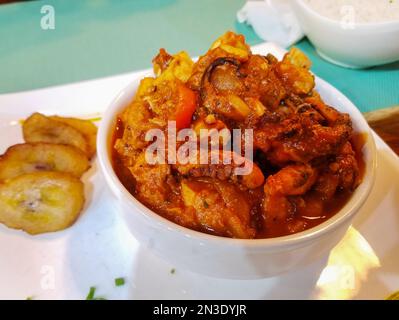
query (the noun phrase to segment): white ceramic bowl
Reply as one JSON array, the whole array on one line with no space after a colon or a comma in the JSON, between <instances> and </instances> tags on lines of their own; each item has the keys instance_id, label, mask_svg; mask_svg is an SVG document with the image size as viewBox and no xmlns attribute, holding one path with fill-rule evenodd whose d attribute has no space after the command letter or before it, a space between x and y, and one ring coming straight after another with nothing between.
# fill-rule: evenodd
<instances>
[{"instance_id":1,"label":"white ceramic bowl","mask_svg":"<svg viewBox=\"0 0 399 320\"><path fill-rule=\"evenodd\" d=\"M362 68L380 65L392 62L399 60L399 21L359 24L355 24L353 29L347 29L343 28L341 22L323 16L314 10L301 0L291 0L294 11L306 35L316 48L320 56L331 62L345 67L354 68Z\"/></svg>"},{"instance_id":2,"label":"white ceramic bowl","mask_svg":"<svg viewBox=\"0 0 399 320\"><path fill-rule=\"evenodd\" d=\"M111 161L111 138L117 116L129 103L133 98L140 80L135 81L122 91L111 104L105 113L100 126L97 143L99 162L107 183L118 202L120 208L118 213L122 215L131 232L141 244L151 249L155 253L179 268L184 268L199 273L216 277L242 279L253 279L273 276L303 266L328 253L338 242L343 236L349 227L354 216L366 199L373 185L375 168L375 147L373 137L367 124L359 111L349 100L333 87L322 80L317 79L317 88L326 101L342 111L350 113L353 121L355 131L367 133L367 139L363 149L366 165L364 180L344 207L332 218L316 227L296 234L277 238L253 240L244 240L219 237L197 232L178 225L163 218L146 207L133 197L123 186L114 172Z\"/></svg>"}]
</instances>

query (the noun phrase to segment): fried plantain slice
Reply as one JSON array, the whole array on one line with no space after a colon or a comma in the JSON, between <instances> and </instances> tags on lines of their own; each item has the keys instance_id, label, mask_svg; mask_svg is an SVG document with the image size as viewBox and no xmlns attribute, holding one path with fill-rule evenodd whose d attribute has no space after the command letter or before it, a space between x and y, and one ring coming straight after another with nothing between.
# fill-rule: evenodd
<instances>
[{"instance_id":1,"label":"fried plantain slice","mask_svg":"<svg viewBox=\"0 0 399 320\"><path fill-rule=\"evenodd\" d=\"M22 175L0 184L0 222L11 228L20 229L32 235L37 234L62 230L72 225L77 218L82 209L84 202L84 190L83 183L77 178L67 173L53 172L36 172Z\"/></svg>"},{"instance_id":2,"label":"fried plantain slice","mask_svg":"<svg viewBox=\"0 0 399 320\"><path fill-rule=\"evenodd\" d=\"M4 155L0 157L0 180L10 179L23 174L39 171L56 171L69 173L79 178L90 166L89 161L84 153L80 150L74 147L66 145L45 143L26 143L12 146L8 149Z\"/></svg>"},{"instance_id":3,"label":"fried plantain slice","mask_svg":"<svg viewBox=\"0 0 399 320\"><path fill-rule=\"evenodd\" d=\"M39 113L35 113L23 122L23 136L26 142L31 143L42 142L58 144L71 145L81 150L89 157L91 153L89 143L82 132L67 124L54 120Z\"/></svg>"},{"instance_id":4,"label":"fried plantain slice","mask_svg":"<svg viewBox=\"0 0 399 320\"><path fill-rule=\"evenodd\" d=\"M92 121L75 118L55 116L50 116L49 118L63 123L69 125L82 133L85 137L88 142L88 155L90 159L96 152L96 145L97 127Z\"/></svg>"}]
</instances>

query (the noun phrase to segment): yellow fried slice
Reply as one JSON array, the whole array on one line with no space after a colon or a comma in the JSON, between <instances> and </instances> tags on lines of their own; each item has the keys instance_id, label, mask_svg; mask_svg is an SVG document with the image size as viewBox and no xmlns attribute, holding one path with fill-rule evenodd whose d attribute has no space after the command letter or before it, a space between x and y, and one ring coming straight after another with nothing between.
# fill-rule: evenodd
<instances>
[{"instance_id":1,"label":"yellow fried slice","mask_svg":"<svg viewBox=\"0 0 399 320\"><path fill-rule=\"evenodd\" d=\"M287 62L301 68L310 69L310 68L312 64L310 59L299 49L295 47L292 47L287 54L286 53L283 59L283 62Z\"/></svg>"},{"instance_id":2,"label":"yellow fried slice","mask_svg":"<svg viewBox=\"0 0 399 320\"><path fill-rule=\"evenodd\" d=\"M249 46L245 42L245 37L242 35L238 35L233 32L229 31L223 35L216 40L212 45L210 49L212 50L218 48L222 49L227 53L237 57L239 59L246 60L250 54L250 50Z\"/></svg>"},{"instance_id":3,"label":"yellow fried slice","mask_svg":"<svg viewBox=\"0 0 399 320\"><path fill-rule=\"evenodd\" d=\"M160 49L159 53L153 60L153 68L156 75L155 84L159 84L164 81L173 81L177 79L185 83L189 78L191 76L194 63L186 51L182 51L174 55L168 54L164 49Z\"/></svg>"},{"instance_id":4,"label":"yellow fried slice","mask_svg":"<svg viewBox=\"0 0 399 320\"><path fill-rule=\"evenodd\" d=\"M296 48L292 48L284 57L281 63L279 63L276 70L284 84L286 85L286 89L300 95L305 94L309 94L313 89L315 85L315 79L313 75L309 70L311 66L311 62L308 58L303 52Z\"/></svg>"},{"instance_id":5,"label":"yellow fried slice","mask_svg":"<svg viewBox=\"0 0 399 320\"><path fill-rule=\"evenodd\" d=\"M83 183L77 178L65 173L55 172L36 172L19 176L0 184L0 222L11 228L20 229L32 235L37 234L61 230L71 226L78 217L82 209L84 202L84 190Z\"/></svg>"},{"instance_id":6,"label":"yellow fried slice","mask_svg":"<svg viewBox=\"0 0 399 320\"><path fill-rule=\"evenodd\" d=\"M96 152L96 145L97 127L92 121L75 118L55 116L50 116L49 118L63 123L69 125L82 133L85 137L88 142L88 147L89 147L87 156L88 155L90 159Z\"/></svg>"},{"instance_id":7,"label":"yellow fried slice","mask_svg":"<svg viewBox=\"0 0 399 320\"><path fill-rule=\"evenodd\" d=\"M297 66L283 61L283 62L278 64L276 70L280 78L284 84L286 89L300 95L304 95L308 94L312 91L315 86L315 80L314 76L310 73L308 69Z\"/></svg>"},{"instance_id":8,"label":"yellow fried slice","mask_svg":"<svg viewBox=\"0 0 399 320\"><path fill-rule=\"evenodd\" d=\"M27 119L23 122L23 134L25 141L29 143L42 142L58 144L71 145L83 151L86 155L90 156L90 147L88 142L83 133L71 126L38 113L34 113Z\"/></svg>"},{"instance_id":9,"label":"yellow fried slice","mask_svg":"<svg viewBox=\"0 0 399 320\"><path fill-rule=\"evenodd\" d=\"M66 145L43 143L27 143L15 145L9 148L4 155L0 157L0 180L10 179L23 174L39 171L56 171L69 173L79 178L90 166L89 161L84 153L78 149L74 147Z\"/></svg>"}]
</instances>

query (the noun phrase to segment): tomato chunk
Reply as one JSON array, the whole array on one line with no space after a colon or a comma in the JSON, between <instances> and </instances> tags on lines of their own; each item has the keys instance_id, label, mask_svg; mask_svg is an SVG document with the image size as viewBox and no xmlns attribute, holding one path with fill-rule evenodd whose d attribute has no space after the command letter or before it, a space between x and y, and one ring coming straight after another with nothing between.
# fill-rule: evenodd
<instances>
[{"instance_id":1,"label":"tomato chunk","mask_svg":"<svg viewBox=\"0 0 399 320\"><path fill-rule=\"evenodd\" d=\"M196 108L197 100L197 94L192 90L183 84L178 84L178 93L179 97L178 102L176 109L176 125L177 129L181 129L189 127L191 122L192 116Z\"/></svg>"}]
</instances>

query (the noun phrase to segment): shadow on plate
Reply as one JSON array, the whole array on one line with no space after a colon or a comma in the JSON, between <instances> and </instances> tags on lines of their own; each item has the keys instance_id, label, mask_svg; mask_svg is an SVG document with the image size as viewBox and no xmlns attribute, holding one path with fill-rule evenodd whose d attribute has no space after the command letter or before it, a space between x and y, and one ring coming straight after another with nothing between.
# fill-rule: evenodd
<instances>
[{"instance_id":1,"label":"shadow on plate","mask_svg":"<svg viewBox=\"0 0 399 320\"><path fill-rule=\"evenodd\" d=\"M130 288L129 299L249 299L307 299L311 298L317 281L321 272L324 268L328 257L325 257L302 269L275 277L263 279L251 280L234 280L209 277L198 274L176 267L161 259L145 248L140 247L137 253L131 274L134 282Z\"/></svg>"}]
</instances>

